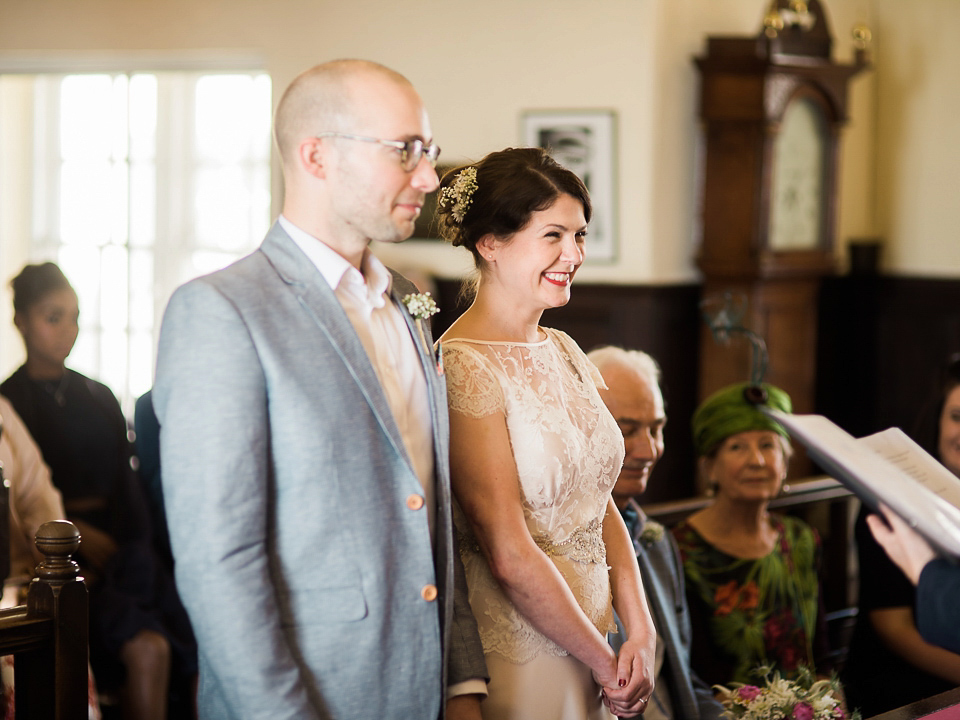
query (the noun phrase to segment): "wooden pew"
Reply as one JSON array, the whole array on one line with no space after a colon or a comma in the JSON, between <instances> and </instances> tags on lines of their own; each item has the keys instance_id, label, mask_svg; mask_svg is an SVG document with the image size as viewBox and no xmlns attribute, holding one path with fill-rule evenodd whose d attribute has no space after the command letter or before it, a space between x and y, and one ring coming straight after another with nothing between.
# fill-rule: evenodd
<instances>
[{"instance_id":1,"label":"wooden pew","mask_svg":"<svg viewBox=\"0 0 960 720\"><path fill-rule=\"evenodd\" d=\"M79 547L80 535L73 523L60 520L43 524L36 534L36 544L44 558L37 567L37 576L29 586L26 605L0 611L0 655L14 654L16 717L32 720L86 720L88 711L87 695L88 681L88 604L87 591L77 564L70 558Z\"/></svg>"}]
</instances>

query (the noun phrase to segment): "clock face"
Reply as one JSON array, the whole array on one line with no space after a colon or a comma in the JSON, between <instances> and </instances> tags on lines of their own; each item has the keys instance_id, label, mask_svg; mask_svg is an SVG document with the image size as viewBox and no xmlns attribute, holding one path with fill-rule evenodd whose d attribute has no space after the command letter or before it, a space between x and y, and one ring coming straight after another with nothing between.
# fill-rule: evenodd
<instances>
[{"instance_id":1,"label":"clock face","mask_svg":"<svg viewBox=\"0 0 960 720\"><path fill-rule=\"evenodd\" d=\"M791 102L784 113L779 133L775 141L772 192L770 207L770 230L768 246L775 251L813 249L820 245L826 188L825 182L827 139L826 123L821 106L808 98L801 97Z\"/></svg>"}]
</instances>

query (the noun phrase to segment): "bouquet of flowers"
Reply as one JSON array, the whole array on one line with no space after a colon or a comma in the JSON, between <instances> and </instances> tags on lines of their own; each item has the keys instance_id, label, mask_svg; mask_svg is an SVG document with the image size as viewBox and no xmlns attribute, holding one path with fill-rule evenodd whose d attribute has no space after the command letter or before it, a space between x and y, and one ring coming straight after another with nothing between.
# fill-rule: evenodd
<instances>
[{"instance_id":1,"label":"bouquet of flowers","mask_svg":"<svg viewBox=\"0 0 960 720\"><path fill-rule=\"evenodd\" d=\"M734 683L729 687L717 685L713 688L718 691L718 698L726 708L724 716L733 720L860 720L859 711L849 715L841 705L839 682L834 678L815 681L811 669L800 666L796 680L783 679L779 672L771 672L770 668L760 668L757 673L764 678L763 686Z\"/></svg>"}]
</instances>

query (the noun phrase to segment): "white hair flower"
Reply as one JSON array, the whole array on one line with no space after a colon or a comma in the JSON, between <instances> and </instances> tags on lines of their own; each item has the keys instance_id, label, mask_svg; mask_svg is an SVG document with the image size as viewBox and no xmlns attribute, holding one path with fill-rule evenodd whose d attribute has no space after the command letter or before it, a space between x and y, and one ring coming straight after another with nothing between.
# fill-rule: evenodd
<instances>
[{"instance_id":1,"label":"white hair flower","mask_svg":"<svg viewBox=\"0 0 960 720\"><path fill-rule=\"evenodd\" d=\"M458 224L462 223L472 202L472 197L478 186L477 181L477 168L472 165L461 170L454 181L447 187L443 188L440 193L439 200L440 206L451 206L451 215Z\"/></svg>"}]
</instances>

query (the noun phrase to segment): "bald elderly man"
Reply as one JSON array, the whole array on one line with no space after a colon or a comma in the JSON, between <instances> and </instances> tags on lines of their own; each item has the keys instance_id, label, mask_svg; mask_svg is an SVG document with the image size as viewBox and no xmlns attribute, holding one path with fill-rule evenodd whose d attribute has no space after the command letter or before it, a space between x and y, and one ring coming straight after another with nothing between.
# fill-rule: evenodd
<instances>
[{"instance_id":1,"label":"bald elderly man","mask_svg":"<svg viewBox=\"0 0 960 720\"><path fill-rule=\"evenodd\" d=\"M604 347L587 354L599 369L608 388L599 390L601 397L620 427L625 443L625 457L623 467L613 490L613 498L625 521L632 538L646 593L657 631L657 646L655 662L655 689L644 715L645 720L717 720L724 711L709 688L690 668L691 625L685 594L683 569L672 535L657 523L648 519L638 503L638 499L645 491L654 467L664 451L663 429L667 419L659 383L661 371L652 357L639 351L629 351L616 347ZM619 644L619 636L612 643Z\"/></svg>"},{"instance_id":2,"label":"bald elderly man","mask_svg":"<svg viewBox=\"0 0 960 720\"><path fill-rule=\"evenodd\" d=\"M452 533L445 384L433 353L429 328L405 307L403 299L417 288L385 267L370 253L370 242L399 243L410 236L426 195L437 188L436 148L424 104L410 82L390 69L367 61L345 60L322 64L298 76L283 94L276 111L275 134L282 162L285 191L282 213L258 250L227 268L177 289L163 320L153 398L160 423L164 494L178 586L198 639L200 665L199 704L201 717L281 720L360 717L435 720L441 717L479 717L479 697L485 693L486 668Z\"/></svg>"}]
</instances>

